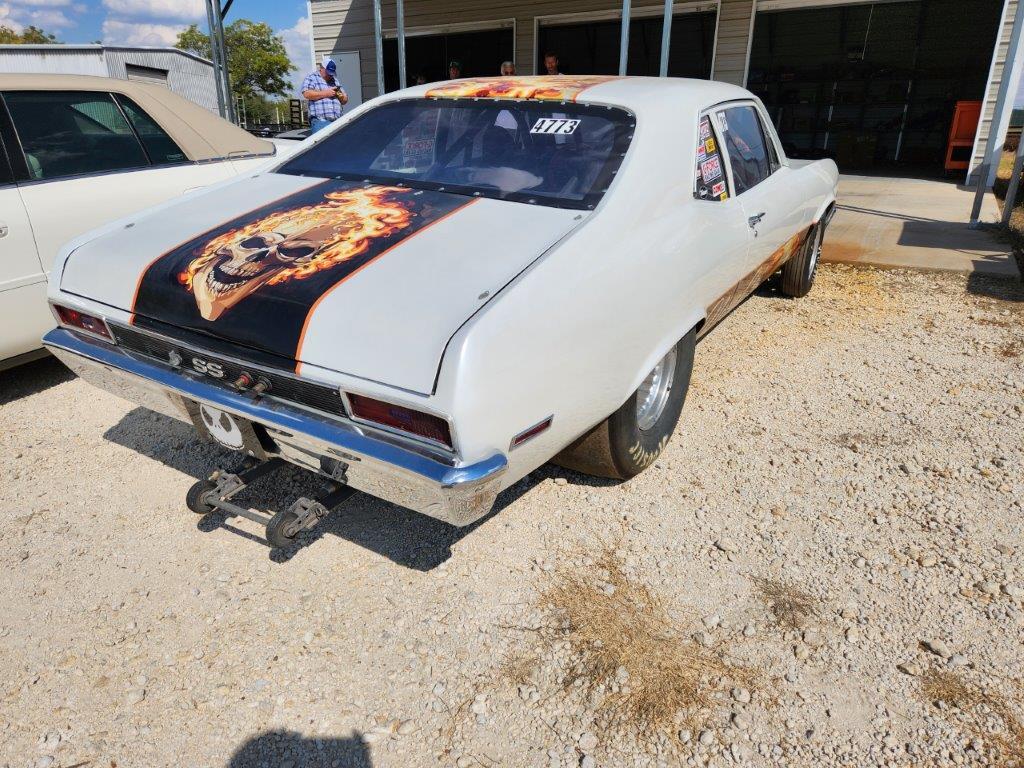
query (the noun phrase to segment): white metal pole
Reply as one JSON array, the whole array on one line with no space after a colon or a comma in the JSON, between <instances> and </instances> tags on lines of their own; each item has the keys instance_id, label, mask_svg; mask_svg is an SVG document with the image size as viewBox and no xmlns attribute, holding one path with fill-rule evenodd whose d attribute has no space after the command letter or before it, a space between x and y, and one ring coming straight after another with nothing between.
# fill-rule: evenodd
<instances>
[{"instance_id":1,"label":"white metal pole","mask_svg":"<svg viewBox=\"0 0 1024 768\"><path fill-rule=\"evenodd\" d=\"M383 48L382 29L381 6L381 0L373 0L374 22L375 48L375 54L377 73L378 96L385 94L385 84L383 62Z\"/></svg>"},{"instance_id":2,"label":"white metal pole","mask_svg":"<svg viewBox=\"0 0 1024 768\"><path fill-rule=\"evenodd\" d=\"M1018 2L1010 41L1005 61L996 103L982 160L977 172L976 190L969 227L973 229L978 228L982 204L987 190L991 166L991 160L997 141L1003 138L999 136L999 128L1007 103L1012 101L1008 93L1012 70L1015 65L1024 19L1024 2Z\"/></svg>"},{"instance_id":3,"label":"white metal pole","mask_svg":"<svg viewBox=\"0 0 1024 768\"><path fill-rule=\"evenodd\" d=\"M667 77L668 73L669 57L669 52L671 37L671 32L673 13L673 0L665 0L661 47L660 77Z\"/></svg>"},{"instance_id":4,"label":"white metal pole","mask_svg":"<svg viewBox=\"0 0 1024 768\"><path fill-rule=\"evenodd\" d=\"M629 47L629 32L631 9L631 0L623 0L622 11L620 49L619 76L626 76L627 70Z\"/></svg>"},{"instance_id":5,"label":"white metal pole","mask_svg":"<svg viewBox=\"0 0 1024 768\"><path fill-rule=\"evenodd\" d=\"M399 88L404 89L407 85L405 38L404 15L404 5L403 0L396 0L397 24L397 36L399 79Z\"/></svg>"},{"instance_id":6,"label":"white metal pole","mask_svg":"<svg viewBox=\"0 0 1024 768\"><path fill-rule=\"evenodd\" d=\"M218 44L219 58L224 89L226 94L232 93L228 68L228 58L223 23L223 16L220 4L220 0L214 0L216 6L215 13L215 25ZM228 99L228 119L237 124L237 116L230 99Z\"/></svg>"},{"instance_id":7,"label":"white metal pole","mask_svg":"<svg viewBox=\"0 0 1024 768\"><path fill-rule=\"evenodd\" d=\"M1018 141L1018 146L1008 189L1005 198L1001 221L1003 225L1007 225L1009 221L1016 203L1021 172L1024 167L1024 139L1024 134Z\"/></svg>"},{"instance_id":8,"label":"white metal pole","mask_svg":"<svg viewBox=\"0 0 1024 768\"><path fill-rule=\"evenodd\" d=\"M216 50L217 46L216 40L214 14L216 12L214 6L215 0L206 0L206 5L208 22L209 36L211 47L211 55L219 113L222 118L227 119L228 115L226 103L226 95L223 90L223 85L220 73L220 60Z\"/></svg>"}]
</instances>

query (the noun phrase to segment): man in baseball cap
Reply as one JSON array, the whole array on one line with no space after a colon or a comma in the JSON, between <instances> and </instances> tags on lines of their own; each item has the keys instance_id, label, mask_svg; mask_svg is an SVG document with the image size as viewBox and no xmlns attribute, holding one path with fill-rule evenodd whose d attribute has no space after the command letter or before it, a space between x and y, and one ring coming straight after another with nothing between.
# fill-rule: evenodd
<instances>
[{"instance_id":1,"label":"man in baseball cap","mask_svg":"<svg viewBox=\"0 0 1024 768\"><path fill-rule=\"evenodd\" d=\"M309 103L311 133L315 133L327 127L342 116L342 106L348 102L348 96L336 81L337 65L332 59L328 59L317 67L317 71L307 76L302 84L302 95Z\"/></svg>"}]
</instances>

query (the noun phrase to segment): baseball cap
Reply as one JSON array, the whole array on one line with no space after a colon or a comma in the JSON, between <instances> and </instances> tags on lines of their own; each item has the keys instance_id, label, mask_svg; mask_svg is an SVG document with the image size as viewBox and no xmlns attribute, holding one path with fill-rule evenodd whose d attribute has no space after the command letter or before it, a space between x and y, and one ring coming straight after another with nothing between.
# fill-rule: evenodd
<instances>
[{"instance_id":1,"label":"baseball cap","mask_svg":"<svg viewBox=\"0 0 1024 768\"><path fill-rule=\"evenodd\" d=\"M332 75L336 74L337 66L334 60L329 59L325 62L324 67L327 72Z\"/></svg>"}]
</instances>

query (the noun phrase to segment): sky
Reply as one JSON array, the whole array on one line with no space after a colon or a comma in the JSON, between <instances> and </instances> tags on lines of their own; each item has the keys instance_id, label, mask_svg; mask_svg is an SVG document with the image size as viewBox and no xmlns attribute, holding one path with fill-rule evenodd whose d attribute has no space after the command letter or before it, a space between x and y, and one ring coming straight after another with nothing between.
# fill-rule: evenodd
<instances>
[{"instance_id":1,"label":"sky","mask_svg":"<svg viewBox=\"0 0 1024 768\"><path fill-rule=\"evenodd\" d=\"M18 31L25 26L34 25L54 34L64 43L90 43L98 41L109 44L153 46L172 46L180 30L195 22L206 31L205 0L0 0L0 25L11 27ZM297 88L310 65L309 40L309 22L305 0L235 0L226 19L228 23L240 17L268 23L283 38L293 64L298 68L292 72L293 83Z\"/></svg>"}]
</instances>

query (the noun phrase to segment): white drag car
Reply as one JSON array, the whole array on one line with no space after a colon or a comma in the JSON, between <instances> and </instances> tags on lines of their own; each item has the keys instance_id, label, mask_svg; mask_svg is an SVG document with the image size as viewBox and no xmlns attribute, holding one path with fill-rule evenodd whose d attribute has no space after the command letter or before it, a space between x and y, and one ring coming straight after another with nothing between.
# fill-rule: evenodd
<instances>
[{"instance_id":1,"label":"white drag car","mask_svg":"<svg viewBox=\"0 0 1024 768\"><path fill-rule=\"evenodd\" d=\"M61 327L45 336L46 346L84 378L129 399L193 423L203 435L249 455L242 469L198 483L189 494L189 507L257 517L276 546L313 524L351 489L361 490L461 527L488 513L498 493L549 460L593 474L626 479L650 465L674 432L688 386L696 341L777 270L783 293L801 297L811 287L826 225L836 202L837 168L831 161L789 162L759 100L743 89L715 82L669 79L558 76L455 81L405 90L368 102L311 140L285 162L93 233L67 246L55 267L49 295ZM269 519L230 503L233 492L284 460L331 477L335 490L322 500L303 499Z\"/></svg>"}]
</instances>

